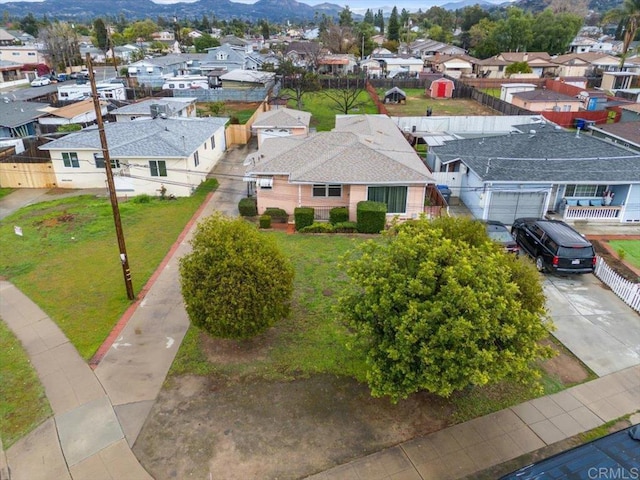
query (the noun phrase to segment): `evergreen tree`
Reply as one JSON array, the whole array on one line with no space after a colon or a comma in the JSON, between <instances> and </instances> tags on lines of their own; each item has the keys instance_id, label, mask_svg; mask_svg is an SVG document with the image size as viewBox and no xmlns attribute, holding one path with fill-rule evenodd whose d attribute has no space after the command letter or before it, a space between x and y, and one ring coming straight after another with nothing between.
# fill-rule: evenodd
<instances>
[{"instance_id":1,"label":"evergreen tree","mask_svg":"<svg viewBox=\"0 0 640 480\"><path fill-rule=\"evenodd\" d=\"M397 7L394 6L391 13L388 24L387 35L387 39L391 41L400 41L400 28L399 17Z\"/></svg>"}]
</instances>

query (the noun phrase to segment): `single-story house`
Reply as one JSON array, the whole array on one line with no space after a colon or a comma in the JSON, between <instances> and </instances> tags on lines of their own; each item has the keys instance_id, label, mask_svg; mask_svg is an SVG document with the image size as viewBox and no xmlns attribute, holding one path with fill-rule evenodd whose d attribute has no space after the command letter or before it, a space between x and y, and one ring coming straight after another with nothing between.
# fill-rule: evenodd
<instances>
[{"instance_id":1,"label":"single-story house","mask_svg":"<svg viewBox=\"0 0 640 480\"><path fill-rule=\"evenodd\" d=\"M578 134L541 125L535 131L490 137L451 140L432 148L433 155L427 159L433 171L449 170L461 172L462 180L460 198L476 218L496 220L509 224L518 217L542 217L548 212L555 212L566 221L585 220L597 222L640 223L640 154L587 134ZM614 194L610 205L605 204L603 194L608 191Z\"/></svg>"},{"instance_id":2,"label":"single-story house","mask_svg":"<svg viewBox=\"0 0 640 480\"><path fill-rule=\"evenodd\" d=\"M297 206L314 207L316 219L328 219L329 210L334 207L348 207L350 220L356 221L357 202L368 200L386 202L389 217L416 218L425 211L425 201L429 184L434 186L435 182L428 169L390 118L385 115L337 115L335 129L329 132L319 132L306 136L291 136L267 139L245 164L249 165L245 179L255 184L259 214L269 207L283 208L290 216Z\"/></svg>"},{"instance_id":3,"label":"single-story house","mask_svg":"<svg viewBox=\"0 0 640 480\"><path fill-rule=\"evenodd\" d=\"M87 99L58 108L48 107L42 110L47 113L38 119L42 133L51 133L56 131L58 127L62 125L77 124L83 126L87 126L96 122L96 114L93 99ZM108 113L106 101L101 101L101 113L103 116Z\"/></svg>"},{"instance_id":4,"label":"single-story house","mask_svg":"<svg viewBox=\"0 0 640 480\"><path fill-rule=\"evenodd\" d=\"M345 75L346 74L353 73L354 69L357 64L357 61L354 55L350 54L329 54L320 56L317 60L318 73L323 74Z\"/></svg>"},{"instance_id":5,"label":"single-story house","mask_svg":"<svg viewBox=\"0 0 640 480\"><path fill-rule=\"evenodd\" d=\"M508 103L512 103L512 98L513 94L523 92L527 92L535 90L536 86L535 84L527 83L509 83L505 84L502 84L501 87L500 99Z\"/></svg>"},{"instance_id":6,"label":"single-story house","mask_svg":"<svg viewBox=\"0 0 640 480\"><path fill-rule=\"evenodd\" d=\"M593 136L606 139L612 142L637 151L640 151L640 121L628 121L608 124L594 125L590 126L589 129Z\"/></svg>"},{"instance_id":7,"label":"single-story house","mask_svg":"<svg viewBox=\"0 0 640 480\"><path fill-rule=\"evenodd\" d=\"M505 70L507 66L517 62L527 62L531 68L535 77L542 77L546 75L554 75L558 65L554 63L550 55L545 52L504 52L487 59L481 60L476 63L476 72L479 78L506 78Z\"/></svg>"},{"instance_id":8,"label":"single-story house","mask_svg":"<svg viewBox=\"0 0 640 480\"><path fill-rule=\"evenodd\" d=\"M250 70L235 69L218 77L222 83L222 88L235 89L240 89L263 88L271 86L275 83L275 73L262 71Z\"/></svg>"},{"instance_id":9,"label":"single-story house","mask_svg":"<svg viewBox=\"0 0 640 480\"><path fill-rule=\"evenodd\" d=\"M168 195L189 196L221 158L226 150L225 129L228 118L159 118L137 121L134 129L129 122L105 123L104 128L108 144L116 191L120 195L156 195L163 184ZM106 184L105 168L98 128L89 128L79 132L70 134L41 146L40 150L49 151L58 188L104 188Z\"/></svg>"},{"instance_id":10,"label":"single-story house","mask_svg":"<svg viewBox=\"0 0 640 480\"><path fill-rule=\"evenodd\" d=\"M439 54L427 60L427 65L432 67L432 69L436 72L442 73L451 77L458 78L472 75L475 65L479 60L466 54L450 55L443 55Z\"/></svg>"},{"instance_id":11,"label":"single-story house","mask_svg":"<svg viewBox=\"0 0 640 480\"><path fill-rule=\"evenodd\" d=\"M20 101L0 101L0 138L20 138L35 135L40 133L38 127L38 118L47 114L40 110L48 104L34 102Z\"/></svg>"},{"instance_id":12,"label":"single-story house","mask_svg":"<svg viewBox=\"0 0 640 480\"><path fill-rule=\"evenodd\" d=\"M159 116L196 118L196 106L197 98L191 97L160 97L162 98L146 99L113 110L111 114L115 116L117 122L126 122L135 120L141 118L154 118Z\"/></svg>"},{"instance_id":13,"label":"single-story house","mask_svg":"<svg viewBox=\"0 0 640 480\"><path fill-rule=\"evenodd\" d=\"M366 72L366 76L369 78L380 78L382 75L382 68L379 61L371 58L367 58L360 61L359 65L362 71Z\"/></svg>"},{"instance_id":14,"label":"single-story house","mask_svg":"<svg viewBox=\"0 0 640 480\"><path fill-rule=\"evenodd\" d=\"M603 74L600 88L605 91L614 91L620 89L628 89L637 86L637 79L640 75L639 73L629 72L611 71L613 72L604 72Z\"/></svg>"},{"instance_id":15,"label":"single-story house","mask_svg":"<svg viewBox=\"0 0 640 480\"><path fill-rule=\"evenodd\" d=\"M569 112L578 112L582 106L582 101L578 98L558 93L554 91L546 89L538 89L536 90L520 92L511 94L512 99L511 103L524 109L536 112L552 111Z\"/></svg>"},{"instance_id":16,"label":"single-story house","mask_svg":"<svg viewBox=\"0 0 640 480\"><path fill-rule=\"evenodd\" d=\"M426 93L432 98L451 98L453 95L453 91L455 88L455 84L451 79L445 78L440 78L433 80L427 80Z\"/></svg>"},{"instance_id":17,"label":"single-story house","mask_svg":"<svg viewBox=\"0 0 640 480\"><path fill-rule=\"evenodd\" d=\"M0 87L8 87L28 83L28 78L21 70L23 65L12 61L0 60Z\"/></svg>"},{"instance_id":18,"label":"single-story house","mask_svg":"<svg viewBox=\"0 0 640 480\"><path fill-rule=\"evenodd\" d=\"M279 108L264 112L258 115L251 127L253 132L257 133L258 145L260 147L265 139L269 138L293 135L308 135L311 113L284 107L286 108Z\"/></svg>"}]
</instances>

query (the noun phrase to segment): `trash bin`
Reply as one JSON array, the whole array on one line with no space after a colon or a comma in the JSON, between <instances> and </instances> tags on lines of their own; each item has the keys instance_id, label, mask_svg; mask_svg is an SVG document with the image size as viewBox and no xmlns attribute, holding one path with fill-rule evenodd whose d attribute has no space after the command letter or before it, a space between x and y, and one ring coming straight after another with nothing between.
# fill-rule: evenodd
<instances>
[{"instance_id":1,"label":"trash bin","mask_svg":"<svg viewBox=\"0 0 640 480\"><path fill-rule=\"evenodd\" d=\"M447 204L451 203L450 202L451 194L452 192L447 185L438 185L437 187L444 199Z\"/></svg>"}]
</instances>

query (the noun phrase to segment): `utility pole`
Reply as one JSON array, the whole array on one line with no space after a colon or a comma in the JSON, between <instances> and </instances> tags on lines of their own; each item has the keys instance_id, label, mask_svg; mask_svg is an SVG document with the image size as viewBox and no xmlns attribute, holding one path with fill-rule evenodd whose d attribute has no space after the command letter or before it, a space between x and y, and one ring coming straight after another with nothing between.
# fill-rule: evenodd
<instances>
[{"instance_id":1,"label":"utility pole","mask_svg":"<svg viewBox=\"0 0 640 480\"><path fill-rule=\"evenodd\" d=\"M128 299L132 301L135 297L132 284L131 277L123 232L114 181L107 141L101 111L100 101L97 90L92 64L91 56L88 52L86 55L86 62L89 75L94 106L106 173L108 186L113 214L120 255L120 260L122 265L125 284Z\"/></svg>"}]
</instances>

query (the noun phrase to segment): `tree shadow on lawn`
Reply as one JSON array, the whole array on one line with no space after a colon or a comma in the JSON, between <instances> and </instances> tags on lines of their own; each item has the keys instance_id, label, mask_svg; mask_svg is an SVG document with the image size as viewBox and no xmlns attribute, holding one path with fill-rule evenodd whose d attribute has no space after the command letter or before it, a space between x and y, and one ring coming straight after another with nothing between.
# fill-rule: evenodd
<instances>
[{"instance_id":1,"label":"tree shadow on lawn","mask_svg":"<svg viewBox=\"0 0 640 480\"><path fill-rule=\"evenodd\" d=\"M241 479L292 479L304 477L416 437L434 432L454 423L463 415L483 414L482 409L504 403L503 408L514 402L513 392L502 384L481 393L460 394L447 400L425 393L417 393L393 406L388 399L373 399L367 386L349 377L323 374L287 381L269 381L246 372L234 376L234 366L268 357L273 333L267 333L247 343L202 337L203 350L216 371L209 376L177 375L170 378L153 408L134 447L136 456L155 479L192 478ZM562 351L544 367L558 383L571 384L585 380L589 374L576 359ZM465 403L478 403L465 412ZM503 397L497 402L494 396Z\"/></svg>"}]
</instances>

